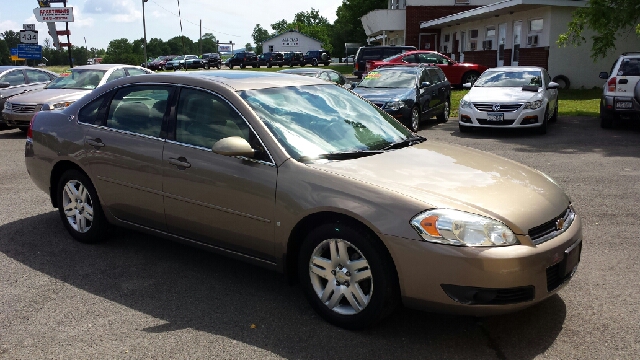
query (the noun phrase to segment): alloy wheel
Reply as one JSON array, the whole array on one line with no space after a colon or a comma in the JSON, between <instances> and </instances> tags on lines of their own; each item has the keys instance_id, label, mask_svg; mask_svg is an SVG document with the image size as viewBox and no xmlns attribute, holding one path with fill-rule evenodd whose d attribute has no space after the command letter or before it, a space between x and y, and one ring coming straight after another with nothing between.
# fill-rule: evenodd
<instances>
[{"instance_id":1,"label":"alloy wheel","mask_svg":"<svg viewBox=\"0 0 640 360\"><path fill-rule=\"evenodd\" d=\"M411 130L414 130L412 131L417 132L419 128L419 123L420 115L418 109L419 108L413 108L412 111L411 126Z\"/></svg>"},{"instance_id":2,"label":"alloy wheel","mask_svg":"<svg viewBox=\"0 0 640 360\"><path fill-rule=\"evenodd\" d=\"M372 273L367 260L357 248L347 241L340 239L328 239L321 242L313 252L309 264L309 273L312 287L314 291L324 305L335 313L342 315L351 315L359 313L368 305L373 293L373 282Z\"/></svg>"},{"instance_id":3,"label":"alloy wheel","mask_svg":"<svg viewBox=\"0 0 640 360\"><path fill-rule=\"evenodd\" d=\"M76 180L70 180L65 184L62 196L63 206L63 210L69 224L73 229L80 233L85 233L89 231L93 223L94 215L93 203L88 190L82 183Z\"/></svg>"}]
</instances>

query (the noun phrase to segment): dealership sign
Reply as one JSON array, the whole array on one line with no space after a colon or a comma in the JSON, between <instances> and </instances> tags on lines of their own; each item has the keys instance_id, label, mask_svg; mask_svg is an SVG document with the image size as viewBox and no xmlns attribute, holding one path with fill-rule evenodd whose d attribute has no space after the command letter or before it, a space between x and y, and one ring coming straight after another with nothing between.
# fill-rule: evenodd
<instances>
[{"instance_id":1,"label":"dealership sign","mask_svg":"<svg viewBox=\"0 0 640 360\"><path fill-rule=\"evenodd\" d=\"M282 46L299 46L299 39L296 37L286 37L282 38Z\"/></svg>"},{"instance_id":2,"label":"dealership sign","mask_svg":"<svg viewBox=\"0 0 640 360\"><path fill-rule=\"evenodd\" d=\"M33 11L37 21L40 22L74 22L73 7L50 7L48 8L37 8Z\"/></svg>"},{"instance_id":3,"label":"dealership sign","mask_svg":"<svg viewBox=\"0 0 640 360\"><path fill-rule=\"evenodd\" d=\"M231 52L231 46L229 45L219 45L218 47L218 51L221 52Z\"/></svg>"}]
</instances>

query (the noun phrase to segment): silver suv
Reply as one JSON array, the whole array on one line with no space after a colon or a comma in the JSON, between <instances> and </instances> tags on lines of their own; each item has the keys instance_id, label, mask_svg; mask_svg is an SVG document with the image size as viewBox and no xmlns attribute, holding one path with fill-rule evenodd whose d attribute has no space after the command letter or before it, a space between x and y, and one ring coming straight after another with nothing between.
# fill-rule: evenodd
<instances>
[{"instance_id":1,"label":"silver suv","mask_svg":"<svg viewBox=\"0 0 640 360\"><path fill-rule=\"evenodd\" d=\"M601 98L600 108L601 128L612 128L615 120L622 118L637 118L640 113L640 52L634 52L632 53L624 53L614 62L610 74L606 72L600 72L599 77L607 80L603 87L603 94Z\"/></svg>"}]
</instances>

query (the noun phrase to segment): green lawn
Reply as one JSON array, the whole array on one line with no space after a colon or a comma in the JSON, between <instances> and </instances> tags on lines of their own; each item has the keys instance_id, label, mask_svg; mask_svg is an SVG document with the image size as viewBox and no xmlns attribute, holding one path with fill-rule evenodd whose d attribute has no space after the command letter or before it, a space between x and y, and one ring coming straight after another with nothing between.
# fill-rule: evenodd
<instances>
[{"instance_id":1,"label":"green lawn","mask_svg":"<svg viewBox=\"0 0 640 360\"><path fill-rule=\"evenodd\" d=\"M559 90L559 116L599 116L599 107L600 97L602 93L602 89L579 90L581 89L571 89L567 90ZM467 94L468 90L452 90L451 99L451 117L458 117L458 109L459 103L463 96Z\"/></svg>"}]
</instances>

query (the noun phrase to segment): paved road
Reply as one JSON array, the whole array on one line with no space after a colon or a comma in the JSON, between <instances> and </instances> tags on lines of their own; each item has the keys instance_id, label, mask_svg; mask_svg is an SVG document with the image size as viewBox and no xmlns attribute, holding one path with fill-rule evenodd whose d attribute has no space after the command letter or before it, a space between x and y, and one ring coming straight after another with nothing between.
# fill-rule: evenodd
<instances>
[{"instance_id":1,"label":"paved road","mask_svg":"<svg viewBox=\"0 0 640 360\"><path fill-rule=\"evenodd\" d=\"M280 275L157 238L126 231L117 231L109 242L92 246L76 243L68 236L45 194L36 189L25 172L22 149L25 136L18 131L0 131L0 326L0 359L82 358L228 358L257 359L280 358L305 359L531 359L611 359L636 358L640 352L639 228L640 180L640 125L604 132L595 118L561 118L544 137L521 132L485 131L461 135L455 122L424 126L422 132L428 139L456 143L492 152L547 172L570 194L584 220L584 249L582 262L573 281L556 296L528 310L509 315L479 319L402 310L375 328L361 332L348 332L328 325L314 314L297 288L286 285Z\"/></svg>"}]
</instances>

